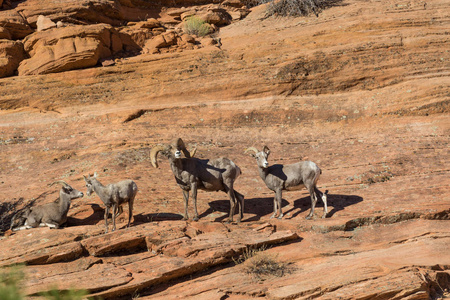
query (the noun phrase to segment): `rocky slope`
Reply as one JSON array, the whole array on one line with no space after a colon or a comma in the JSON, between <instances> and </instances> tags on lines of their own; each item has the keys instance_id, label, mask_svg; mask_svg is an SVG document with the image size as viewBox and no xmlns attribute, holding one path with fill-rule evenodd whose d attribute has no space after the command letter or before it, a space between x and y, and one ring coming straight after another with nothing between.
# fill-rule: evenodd
<instances>
[{"instance_id":1,"label":"rocky slope","mask_svg":"<svg viewBox=\"0 0 450 300\"><path fill-rule=\"evenodd\" d=\"M56 180L65 180L79 190L84 190L83 174L98 172L100 181L108 183L127 178L135 180L140 190L136 200L133 226L126 230L126 213L119 219L120 230L104 235L103 206L96 195L73 200L67 227L59 230L40 228L1 236L0 266L25 263L25 293L31 298L48 289L87 289L90 294L109 299L155 299L159 298L244 299L259 297L270 299L424 299L448 297L450 277L450 246L449 113L449 4L444 0L421 1L368 1L348 0L315 16L290 19L264 18L264 7L255 7L246 18L220 29L221 47L211 46L179 52L161 51L115 59L115 65L40 75L16 76L0 79L0 185L3 221L11 215L3 209L52 202L57 196L57 189L47 185ZM230 208L225 193L198 192L200 222L182 221L182 195L174 180L167 161L161 157L158 170L151 166L148 153L154 144L170 142L174 137L182 137L190 148L197 146L200 159L227 156L237 163L243 171L234 188L246 196L244 221L240 224L223 224ZM283 220L271 220L273 193L266 188L258 175L254 159L242 152L247 146L271 148L270 163L288 163L308 159L315 161L324 171L318 183L321 190L329 190L329 216L320 220L323 208L319 202L314 220L304 220L310 209L309 195L304 191L283 193ZM238 264L252 249L261 249L286 271L262 277L246 272L256 258ZM102 7L105 18L124 20L133 13L111 15ZM20 2L23 17L34 1ZM121 32L113 21L107 24L109 32ZM24 22L33 32L33 13Z\"/></svg>"}]
</instances>

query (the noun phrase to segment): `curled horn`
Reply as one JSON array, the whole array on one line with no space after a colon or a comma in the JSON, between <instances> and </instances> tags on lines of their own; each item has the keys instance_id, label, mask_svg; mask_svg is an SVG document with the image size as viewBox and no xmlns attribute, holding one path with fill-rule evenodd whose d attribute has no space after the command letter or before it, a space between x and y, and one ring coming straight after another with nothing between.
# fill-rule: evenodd
<instances>
[{"instance_id":1,"label":"curled horn","mask_svg":"<svg viewBox=\"0 0 450 300\"><path fill-rule=\"evenodd\" d=\"M157 157L158 153L166 149L166 146L164 145L156 145L151 149L150 156L152 165L156 168L158 168Z\"/></svg>"},{"instance_id":2,"label":"curled horn","mask_svg":"<svg viewBox=\"0 0 450 300\"><path fill-rule=\"evenodd\" d=\"M66 183L66 182L62 180L57 180L59 181L56 181L50 184L49 186L53 186L55 184L61 184L65 186L66 187L70 187L70 185Z\"/></svg>"},{"instance_id":3,"label":"curled horn","mask_svg":"<svg viewBox=\"0 0 450 300\"><path fill-rule=\"evenodd\" d=\"M259 152L255 147L250 147L246 149L245 149L244 153L246 153L250 151L253 151L255 155L256 154Z\"/></svg>"},{"instance_id":4,"label":"curled horn","mask_svg":"<svg viewBox=\"0 0 450 300\"><path fill-rule=\"evenodd\" d=\"M177 148L178 149L182 151L186 158L190 158L193 157L196 151L196 149L194 150L194 154L191 155L189 151L187 150L185 145L182 139L181 138L177 138L174 143L174 144Z\"/></svg>"}]
</instances>

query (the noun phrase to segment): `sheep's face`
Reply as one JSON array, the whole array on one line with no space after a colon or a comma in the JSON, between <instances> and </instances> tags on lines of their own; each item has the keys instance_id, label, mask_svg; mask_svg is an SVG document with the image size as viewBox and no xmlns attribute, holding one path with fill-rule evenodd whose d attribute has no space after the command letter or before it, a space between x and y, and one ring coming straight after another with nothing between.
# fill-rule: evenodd
<instances>
[{"instance_id":1,"label":"sheep's face","mask_svg":"<svg viewBox=\"0 0 450 300\"><path fill-rule=\"evenodd\" d=\"M266 147L264 147L263 151L256 153L254 156L257 162L258 167L265 169L268 168L269 164L268 161L268 157L270 153L270 150Z\"/></svg>"},{"instance_id":2,"label":"sheep's face","mask_svg":"<svg viewBox=\"0 0 450 300\"><path fill-rule=\"evenodd\" d=\"M177 159L181 158L182 154L181 150L179 147L172 145L168 145L165 149L161 151L161 155L162 154L167 157L173 156L176 160Z\"/></svg>"},{"instance_id":3,"label":"sheep's face","mask_svg":"<svg viewBox=\"0 0 450 300\"><path fill-rule=\"evenodd\" d=\"M69 195L70 200L80 198L84 196L85 195L81 192L71 187L72 186L66 185L68 186L63 186L61 189L61 193L63 193L67 195ZM90 195L89 193L88 195Z\"/></svg>"},{"instance_id":4,"label":"sheep's face","mask_svg":"<svg viewBox=\"0 0 450 300\"><path fill-rule=\"evenodd\" d=\"M94 193L94 189L92 184L92 180L89 175L89 177L88 178L84 177L87 190L86 194L89 196L93 193Z\"/></svg>"}]
</instances>

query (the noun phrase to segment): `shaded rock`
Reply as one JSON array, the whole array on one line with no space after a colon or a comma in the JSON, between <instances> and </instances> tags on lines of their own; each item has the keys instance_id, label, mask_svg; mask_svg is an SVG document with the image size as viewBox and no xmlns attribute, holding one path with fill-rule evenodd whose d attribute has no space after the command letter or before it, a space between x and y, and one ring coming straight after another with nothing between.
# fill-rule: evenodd
<instances>
[{"instance_id":1,"label":"shaded rock","mask_svg":"<svg viewBox=\"0 0 450 300\"><path fill-rule=\"evenodd\" d=\"M51 19L46 17L42 15L39 15L39 16L36 23L37 31L43 31L52 28L57 27L57 24L52 21ZM60 22L59 20L58 22Z\"/></svg>"},{"instance_id":2,"label":"shaded rock","mask_svg":"<svg viewBox=\"0 0 450 300\"><path fill-rule=\"evenodd\" d=\"M0 78L14 75L14 74L18 67L21 61L26 58L26 55L21 42L6 40L0 40Z\"/></svg>"},{"instance_id":3,"label":"shaded rock","mask_svg":"<svg viewBox=\"0 0 450 300\"><path fill-rule=\"evenodd\" d=\"M224 9L213 9L215 10L210 10L205 13L201 14L198 15L200 19L210 24L212 24L220 27L221 26L229 25L231 22L232 18L228 12Z\"/></svg>"},{"instance_id":4,"label":"shaded rock","mask_svg":"<svg viewBox=\"0 0 450 300\"><path fill-rule=\"evenodd\" d=\"M8 29L4 28L5 27L0 27L0 39L11 39L12 37Z\"/></svg>"},{"instance_id":5,"label":"shaded rock","mask_svg":"<svg viewBox=\"0 0 450 300\"><path fill-rule=\"evenodd\" d=\"M236 8L241 8L246 6L239 0L226 0L221 3L224 7L225 6Z\"/></svg>"},{"instance_id":6,"label":"shaded rock","mask_svg":"<svg viewBox=\"0 0 450 300\"><path fill-rule=\"evenodd\" d=\"M0 26L8 30L11 34L11 38L15 40L22 39L33 32L32 28L29 25L21 15L17 11L9 9L11 10L6 10L0 11Z\"/></svg>"}]
</instances>

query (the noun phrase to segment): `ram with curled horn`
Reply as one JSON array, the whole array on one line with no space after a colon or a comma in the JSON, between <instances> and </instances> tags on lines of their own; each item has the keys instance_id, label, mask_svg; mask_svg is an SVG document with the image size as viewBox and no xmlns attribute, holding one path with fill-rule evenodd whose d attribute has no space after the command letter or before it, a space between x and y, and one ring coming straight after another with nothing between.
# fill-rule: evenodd
<instances>
[{"instance_id":1,"label":"ram with curled horn","mask_svg":"<svg viewBox=\"0 0 450 300\"><path fill-rule=\"evenodd\" d=\"M58 228L67 221L67 214L71 204L71 200L83 197L83 193L73 188L67 183L64 181L60 180L52 183L48 186L52 186L55 184L61 184L60 194L58 199L56 201L39 206L28 208L16 214L12 219L11 226L11 230L14 231L39 227L43 227L47 226L51 228Z\"/></svg>"},{"instance_id":2,"label":"ram with curled horn","mask_svg":"<svg viewBox=\"0 0 450 300\"><path fill-rule=\"evenodd\" d=\"M261 178L269 189L275 193L274 200L274 211L271 217L272 218L276 216L278 211L278 217L280 220L283 216L281 204L282 202L282 190L288 191L299 190L305 187L309 192L311 200L311 210L306 219L310 219L314 213L315 206L317 202L317 198L320 197L324 204L324 212L322 218L325 218L327 214L327 196L328 190L324 193L317 189L317 183L322 172L320 168L312 161L303 161L287 165L276 164L269 167L268 158L271 150L266 146L264 146L262 151L258 151L255 147L250 147L245 150L245 153L251 152L251 156L255 158L257 163L259 174Z\"/></svg>"},{"instance_id":3,"label":"ram with curled horn","mask_svg":"<svg viewBox=\"0 0 450 300\"><path fill-rule=\"evenodd\" d=\"M189 219L188 212L188 208L189 194L191 194L194 204L194 221L198 221L197 200L197 194L198 190L211 191L222 191L228 194L230 201L230 209L228 222L233 222L233 216L237 205L239 210L237 218L238 224L243 217L244 196L234 190L234 183L241 173L240 169L234 162L227 158L205 159L194 158L195 149L192 154L186 149L183 139L179 138L170 144L158 145L152 148L150 155L152 165L156 168L158 167L157 158L159 153L168 158L173 173L177 183L182 190L183 194L185 211L184 218L185 220ZM182 152L185 157L182 157Z\"/></svg>"}]
</instances>

